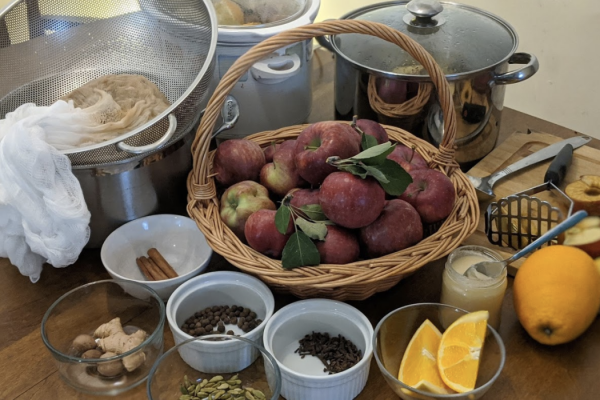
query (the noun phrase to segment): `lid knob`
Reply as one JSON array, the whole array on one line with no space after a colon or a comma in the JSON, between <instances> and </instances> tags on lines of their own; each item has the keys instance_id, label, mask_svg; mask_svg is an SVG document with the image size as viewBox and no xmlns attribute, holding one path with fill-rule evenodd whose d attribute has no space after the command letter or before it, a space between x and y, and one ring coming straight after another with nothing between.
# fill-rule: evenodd
<instances>
[{"instance_id":1,"label":"lid knob","mask_svg":"<svg viewBox=\"0 0 600 400\"><path fill-rule=\"evenodd\" d=\"M413 0L408 3L406 7L409 12L418 18L432 18L444 10L440 2L436 0Z\"/></svg>"}]
</instances>

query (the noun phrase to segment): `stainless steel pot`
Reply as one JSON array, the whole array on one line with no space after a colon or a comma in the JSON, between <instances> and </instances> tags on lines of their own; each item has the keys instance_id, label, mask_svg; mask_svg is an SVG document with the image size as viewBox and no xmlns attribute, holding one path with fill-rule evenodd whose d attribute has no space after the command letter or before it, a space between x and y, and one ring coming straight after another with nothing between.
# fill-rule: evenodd
<instances>
[{"instance_id":1,"label":"stainless steel pot","mask_svg":"<svg viewBox=\"0 0 600 400\"><path fill-rule=\"evenodd\" d=\"M94 166L72 166L72 170L79 182L88 208L91 214L90 226L91 234L86 248L99 248L110 233L123 224L132 220L157 213L185 215L187 202L187 178L193 164L191 148L202 112L195 119L194 128L174 143L151 152L147 152L135 158L119 163L110 163ZM221 111L222 123L214 133L213 137L234 127L239 117L239 108L235 98L229 95Z\"/></svg>"},{"instance_id":2,"label":"stainless steel pot","mask_svg":"<svg viewBox=\"0 0 600 400\"><path fill-rule=\"evenodd\" d=\"M145 216L158 213L184 214L187 201L186 178L192 167L191 145L194 138L194 129L178 141L154 153L119 164L110 164L92 167L81 167L73 166L72 170L79 182L91 216L90 224L91 235L86 248L99 248L110 233L126 222Z\"/></svg>"},{"instance_id":3,"label":"stainless steel pot","mask_svg":"<svg viewBox=\"0 0 600 400\"><path fill-rule=\"evenodd\" d=\"M431 0L415 0L408 2L389 2L370 5L345 15L341 19L356 19L384 23L411 37L425 47L444 71L452 89L458 123L456 159L465 170L488 154L495 146L498 136L506 85L523 81L534 75L538 69L538 62L535 56L525 53L517 53L518 39L516 32L507 22L496 16L474 7L454 3ZM443 140L443 117L430 80L425 70L405 52L390 43L376 37L354 34L343 34L328 38L320 37L318 41L336 55L334 88L336 118L350 120L353 115L400 127L437 145ZM510 64L522 64L520 68L508 72Z\"/></svg>"}]
</instances>

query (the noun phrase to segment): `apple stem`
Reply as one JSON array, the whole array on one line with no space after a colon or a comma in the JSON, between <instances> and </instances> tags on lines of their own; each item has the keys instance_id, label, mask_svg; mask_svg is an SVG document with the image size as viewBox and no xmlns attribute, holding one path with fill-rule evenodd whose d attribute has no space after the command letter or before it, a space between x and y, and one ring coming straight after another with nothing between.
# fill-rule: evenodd
<instances>
[{"instance_id":1,"label":"apple stem","mask_svg":"<svg viewBox=\"0 0 600 400\"><path fill-rule=\"evenodd\" d=\"M358 115L354 115L351 123L351 127L355 130L362 136L364 133L364 131L357 126Z\"/></svg>"},{"instance_id":2,"label":"apple stem","mask_svg":"<svg viewBox=\"0 0 600 400\"><path fill-rule=\"evenodd\" d=\"M319 146L314 146L308 145L303 148L306 150L315 150L319 148Z\"/></svg>"},{"instance_id":3,"label":"apple stem","mask_svg":"<svg viewBox=\"0 0 600 400\"><path fill-rule=\"evenodd\" d=\"M551 336L553 332L551 329L546 327L545 329L544 327L544 332L547 336Z\"/></svg>"},{"instance_id":4,"label":"apple stem","mask_svg":"<svg viewBox=\"0 0 600 400\"><path fill-rule=\"evenodd\" d=\"M414 156L416 149L417 148L413 145L414 146L411 146L412 151L410 159L408 161L410 164Z\"/></svg>"},{"instance_id":5,"label":"apple stem","mask_svg":"<svg viewBox=\"0 0 600 400\"><path fill-rule=\"evenodd\" d=\"M283 206L288 207L290 206L291 199L293 198L293 195L289 194L290 195L287 195L283 198L281 203L282 203Z\"/></svg>"},{"instance_id":6,"label":"apple stem","mask_svg":"<svg viewBox=\"0 0 600 400\"><path fill-rule=\"evenodd\" d=\"M338 162L340 161L340 157L338 156L331 156L326 159L326 163L333 166L337 166Z\"/></svg>"}]
</instances>

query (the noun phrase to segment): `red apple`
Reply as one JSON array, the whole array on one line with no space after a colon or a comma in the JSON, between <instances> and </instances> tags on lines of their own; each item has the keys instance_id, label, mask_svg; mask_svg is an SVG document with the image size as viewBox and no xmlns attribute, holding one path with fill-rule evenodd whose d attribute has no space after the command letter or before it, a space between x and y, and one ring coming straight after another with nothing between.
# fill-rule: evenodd
<instances>
[{"instance_id":1,"label":"red apple","mask_svg":"<svg viewBox=\"0 0 600 400\"><path fill-rule=\"evenodd\" d=\"M260 171L260 182L273 193L282 197L292 189L301 186L305 185L305 182L300 176L297 171L294 160L296 144L296 140L287 140L282 143L273 155L273 162L265 164Z\"/></svg>"},{"instance_id":2,"label":"red apple","mask_svg":"<svg viewBox=\"0 0 600 400\"><path fill-rule=\"evenodd\" d=\"M265 155L259 145L251 141L244 139L232 139L224 142L217 147L213 163L213 171L216 175L215 178L222 186L229 186L241 181L248 180L258 181L260 171L265 163Z\"/></svg>"},{"instance_id":3,"label":"red apple","mask_svg":"<svg viewBox=\"0 0 600 400\"><path fill-rule=\"evenodd\" d=\"M293 224L290 219L290 225L288 229L288 233L284 235L277 230L275 223L276 210L270 210L262 209L251 214L246 223L245 228L245 237L250 247L263 254L273 258L280 258L283 250L293 230Z\"/></svg>"},{"instance_id":4,"label":"red apple","mask_svg":"<svg viewBox=\"0 0 600 400\"><path fill-rule=\"evenodd\" d=\"M288 194L292 194L292 198L290 204L295 207L299 208L305 205L315 204L319 204L319 198L320 188L310 189L306 188L304 189L296 188L291 190Z\"/></svg>"},{"instance_id":5,"label":"red apple","mask_svg":"<svg viewBox=\"0 0 600 400\"><path fill-rule=\"evenodd\" d=\"M400 165L404 170L408 172L419 169L427 169L428 165L425 159L417 152L413 149L403 145L398 144L394 149L387 157L389 159L394 161Z\"/></svg>"},{"instance_id":6,"label":"red apple","mask_svg":"<svg viewBox=\"0 0 600 400\"><path fill-rule=\"evenodd\" d=\"M443 220L450 214L453 209L456 196L455 189L450 179L440 171L429 169L422 169L410 171L413 181L399 198L408 202L416 209L424 223L434 223Z\"/></svg>"},{"instance_id":7,"label":"red apple","mask_svg":"<svg viewBox=\"0 0 600 400\"><path fill-rule=\"evenodd\" d=\"M337 168L326 163L327 158L333 156L337 156L343 159L351 157L360 152L360 144L356 139L356 132L349 125L342 123L330 121L313 123L303 130L297 139L295 155L295 162L299 175L312 185L316 185L322 182L331 173L337 171Z\"/></svg>"},{"instance_id":8,"label":"red apple","mask_svg":"<svg viewBox=\"0 0 600 400\"><path fill-rule=\"evenodd\" d=\"M367 226L360 229L360 239L365 247L366 252L369 257L378 257L398 251L402 250L415 244L422 240L423 236L423 228L420 215L413 206L402 200L394 199L387 202L380 215L374 222Z\"/></svg>"},{"instance_id":9,"label":"red apple","mask_svg":"<svg viewBox=\"0 0 600 400\"><path fill-rule=\"evenodd\" d=\"M400 104L404 103L407 99L407 83L408 82L396 79L377 78L376 85L377 93L382 101L388 104Z\"/></svg>"},{"instance_id":10,"label":"red apple","mask_svg":"<svg viewBox=\"0 0 600 400\"><path fill-rule=\"evenodd\" d=\"M280 145L279 143L271 143L269 146L264 148L263 151L265 155L266 164L267 163L269 163L273 161L273 156L275 152L279 149Z\"/></svg>"},{"instance_id":11,"label":"red apple","mask_svg":"<svg viewBox=\"0 0 600 400\"><path fill-rule=\"evenodd\" d=\"M381 144L389 141L388 135L385 129L377 122L372 120L366 119L358 119L356 125L367 135L373 136L376 139L378 144Z\"/></svg>"},{"instance_id":12,"label":"red apple","mask_svg":"<svg viewBox=\"0 0 600 400\"><path fill-rule=\"evenodd\" d=\"M316 246L320 254L321 264L344 264L354 262L359 258L360 250L358 240L354 233L346 229L337 226L329 225L326 227L328 232L324 241L315 241Z\"/></svg>"},{"instance_id":13,"label":"red apple","mask_svg":"<svg viewBox=\"0 0 600 400\"><path fill-rule=\"evenodd\" d=\"M326 177L320 189L319 199L323 212L328 219L341 226L352 229L367 226L376 220L384 206L385 202L385 192L376 180L371 178L363 179L350 173L338 171L333 173Z\"/></svg>"},{"instance_id":14,"label":"red apple","mask_svg":"<svg viewBox=\"0 0 600 400\"><path fill-rule=\"evenodd\" d=\"M244 229L247 220L251 214L261 209L265 209L276 210L275 204L270 200L268 191L265 187L254 181L242 181L231 186L222 194L220 205L220 216L223 221L241 240L245 240Z\"/></svg>"},{"instance_id":15,"label":"red apple","mask_svg":"<svg viewBox=\"0 0 600 400\"><path fill-rule=\"evenodd\" d=\"M588 216L573 227L565 231L564 236L564 240L562 244L576 247L584 251L594 258L600 257L600 216Z\"/></svg>"}]
</instances>

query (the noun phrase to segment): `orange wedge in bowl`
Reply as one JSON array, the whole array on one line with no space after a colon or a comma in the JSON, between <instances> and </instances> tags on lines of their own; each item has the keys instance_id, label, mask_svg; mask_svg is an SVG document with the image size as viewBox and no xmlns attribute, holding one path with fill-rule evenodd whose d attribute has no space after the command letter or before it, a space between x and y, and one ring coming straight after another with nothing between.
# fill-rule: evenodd
<instances>
[{"instance_id":1,"label":"orange wedge in bowl","mask_svg":"<svg viewBox=\"0 0 600 400\"><path fill-rule=\"evenodd\" d=\"M425 320L410 340L401 362L398 378L403 383L416 389L432 393L441 394L446 394L451 392L442 380L438 371L437 360L436 358L442 337L440 332L429 320Z\"/></svg>"},{"instance_id":2,"label":"orange wedge in bowl","mask_svg":"<svg viewBox=\"0 0 600 400\"><path fill-rule=\"evenodd\" d=\"M479 366L480 353L484 343L489 315L488 311L476 311L463 316L458 319L448 327L442 336L437 356L437 365L441 378L446 385L457 392L462 393L473 390L475 387Z\"/></svg>"}]
</instances>

